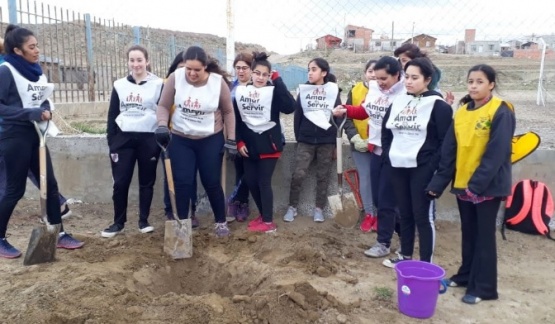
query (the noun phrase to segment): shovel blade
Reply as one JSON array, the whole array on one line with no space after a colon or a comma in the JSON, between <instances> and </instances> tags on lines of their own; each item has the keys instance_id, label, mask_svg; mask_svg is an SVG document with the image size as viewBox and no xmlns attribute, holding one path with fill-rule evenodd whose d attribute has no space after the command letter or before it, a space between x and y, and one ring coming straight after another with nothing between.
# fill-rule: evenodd
<instances>
[{"instance_id":1,"label":"shovel blade","mask_svg":"<svg viewBox=\"0 0 555 324\"><path fill-rule=\"evenodd\" d=\"M169 220L165 222L164 248L164 252L170 255L174 259L178 259L191 258L193 253L192 226L190 219L186 219L182 220Z\"/></svg>"},{"instance_id":2,"label":"shovel blade","mask_svg":"<svg viewBox=\"0 0 555 324\"><path fill-rule=\"evenodd\" d=\"M31 237L26 252L23 263L25 266L38 264L52 262L55 260L57 245L61 224L55 225L46 225L35 227L32 231Z\"/></svg>"},{"instance_id":3,"label":"shovel blade","mask_svg":"<svg viewBox=\"0 0 555 324\"><path fill-rule=\"evenodd\" d=\"M337 224L343 227L352 228L358 223L360 215L360 210L357 205L353 193L346 193L342 195L344 196L339 195L329 196L328 201L330 208L332 212L332 216Z\"/></svg>"}]
</instances>

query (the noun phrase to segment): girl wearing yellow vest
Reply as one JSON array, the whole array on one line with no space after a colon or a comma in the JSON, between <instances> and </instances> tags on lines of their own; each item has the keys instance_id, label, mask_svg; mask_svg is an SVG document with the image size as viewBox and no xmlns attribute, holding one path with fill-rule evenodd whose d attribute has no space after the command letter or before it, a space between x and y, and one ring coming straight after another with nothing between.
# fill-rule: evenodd
<instances>
[{"instance_id":1,"label":"girl wearing yellow vest","mask_svg":"<svg viewBox=\"0 0 555 324\"><path fill-rule=\"evenodd\" d=\"M467 79L468 95L461 99L462 106L455 114L454 121L444 140L439 168L426 189L431 198L438 198L452 180L452 193L456 194L461 220L462 242L462 264L457 273L448 280L449 287L466 287L466 293L461 301L473 305L483 300L498 299L497 283L496 220L497 213L502 200L511 193L511 144L516 122L512 104L491 95L496 83L496 73L492 67L483 64L472 67L469 71Z\"/></svg>"},{"instance_id":2,"label":"girl wearing yellow vest","mask_svg":"<svg viewBox=\"0 0 555 324\"><path fill-rule=\"evenodd\" d=\"M375 215L372 196L370 170L370 158L371 154L368 151L368 118L362 120L350 119L346 121L344 129L351 144L352 157L355 163L359 178L359 189L364 210L366 215L360 226L361 231L368 232L371 230L377 231L377 218ZM376 80L373 69L377 60L369 60L365 66L365 81L356 83L348 94L346 104L357 106L363 102L368 92L369 87L368 83Z\"/></svg>"}]
</instances>

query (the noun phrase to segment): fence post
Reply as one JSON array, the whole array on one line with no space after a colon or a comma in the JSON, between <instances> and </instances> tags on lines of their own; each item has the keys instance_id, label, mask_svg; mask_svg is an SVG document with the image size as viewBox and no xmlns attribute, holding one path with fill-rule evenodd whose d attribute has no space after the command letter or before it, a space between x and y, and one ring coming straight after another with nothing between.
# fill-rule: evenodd
<instances>
[{"instance_id":1,"label":"fence post","mask_svg":"<svg viewBox=\"0 0 555 324\"><path fill-rule=\"evenodd\" d=\"M16 24L18 23L17 14L17 0L8 0L9 21L10 24Z\"/></svg>"},{"instance_id":2,"label":"fence post","mask_svg":"<svg viewBox=\"0 0 555 324\"><path fill-rule=\"evenodd\" d=\"M170 37L170 52L171 60L173 60L177 54L176 51L176 39L174 34L173 33Z\"/></svg>"},{"instance_id":3,"label":"fence post","mask_svg":"<svg viewBox=\"0 0 555 324\"><path fill-rule=\"evenodd\" d=\"M85 31L87 54L87 65L88 87L88 100L91 102L95 102L96 97L95 94L95 74L93 66L94 64L94 56L92 35L92 31L91 18L90 14L84 14L85 24Z\"/></svg>"},{"instance_id":4,"label":"fence post","mask_svg":"<svg viewBox=\"0 0 555 324\"><path fill-rule=\"evenodd\" d=\"M135 45L139 45L141 42L141 27L139 26L135 26L133 27L134 43Z\"/></svg>"}]
</instances>

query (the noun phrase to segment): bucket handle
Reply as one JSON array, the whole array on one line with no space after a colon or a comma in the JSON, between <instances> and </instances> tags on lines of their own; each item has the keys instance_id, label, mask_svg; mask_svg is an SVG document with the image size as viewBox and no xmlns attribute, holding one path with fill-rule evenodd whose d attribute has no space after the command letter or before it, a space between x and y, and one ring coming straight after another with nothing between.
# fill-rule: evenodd
<instances>
[{"instance_id":1,"label":"bucket handle","mask_svg":"<svg viewBox=\"0 0 555 324\"><path fill-rule=\"evenodd\" d=\"M440 279L440 285L439 294L444 294L447 290L448 286L446 282L446 279L442 279L441 281Z\"/></svg>"}]
</instances>

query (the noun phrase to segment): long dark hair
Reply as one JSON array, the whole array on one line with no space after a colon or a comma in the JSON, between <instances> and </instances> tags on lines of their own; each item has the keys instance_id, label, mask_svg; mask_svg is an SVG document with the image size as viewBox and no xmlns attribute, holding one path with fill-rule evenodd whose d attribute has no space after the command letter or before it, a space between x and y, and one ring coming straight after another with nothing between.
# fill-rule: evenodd
<instances>
[{"instance_id":1,"label":"long dark hair","mask_svg":"<svg viewBox=\"0 0 555 324\"><path fill-rule=\"evenodd\" d=\"M10 24L6 29L4 40L4 49L6 54L15 54L14 48L23 49L23 44L27 41L30 36L35 36L33 32L26 28L20 27L16 25Z\"/></svg>"},{"instance_id":2,"label":"long dark hair","mask_svg":"<svg viewBox=\"0 0 555 324\"><path fill-rule=\"evenodd\" d=\"M331 80L329 79L335 76L330 76L330 66L328 62L323 58L319 57L311 60L311 61L307 64L314 63L323 71L327 72L326 75L325 77L324 75L324 83L330 82Z\"/></svg>"},{"instance_id":3,"label":"long dark hair","mask_svg":"<svg viewBox=\"0 0 555 324\"><path fill-rule=\"evenodd\" d=\"M497 73L494 68L486 64L479 64L470 68L467 74L467 80L471 72L473 72L482 71L486 76L486 77L490 83L494 83L494 87L492 90L496 88L497 84ZM460 99L459 103L461 106L466 104L472 101L472 99L468 93L467 95Z\"/></svg>"},{"instance_id":4,"label":"long dark hair","mask_svg":"<svg viewBox=\"0 0 555 324\"><path fill-rule=\"evenodd\" d=\"M390 56L382 56L376 63L374 67L374 71L376 70L380 70L385 69L386 73L392 76L393 76L398 73L398 80L400 80L402 67L398 60Z\"/></svg>"},{"instance_id":5,"label":"long dark hair","mask_svg":"<svg viewBox=\"0 0 555 324\"><path fill-rule=\"evenodd\" d=\"M434 70L432 62L426 57L421 57L413 59L406 64L404 70L406 72L409 66L414 66L419 68L421 73L424 77L425 80L430 79L430 81L433 75L434 71Z\"/></svg>"},{"instance_id":6,"label":"long dark hair","mask_svg":"<svg viewBox=\"0 0 555 324\"><path fill-rule=\"evenodd\" d=\"M197 60L201 62L206 67L206 71L210 73L215 73L221 75L225 81L229 86L230 82L230 78L228 73L220 67L219 62L214 58L206 54L206 52L201 47L197 46L190 46L183 55L183 61L192 60Z\"/></svg>"},{"instance_id":7,"label":"long dark hair","mask_svg":"<svg viewBox=\"0 0 555 324\"><path fill-rule=\"evenodd\" d=\"M175 71L180 63L183 62L184 52L185 51L180 51L176 56L168 69L168 71L166 77L167 78Z\"/></svg>"}]
</instances>

